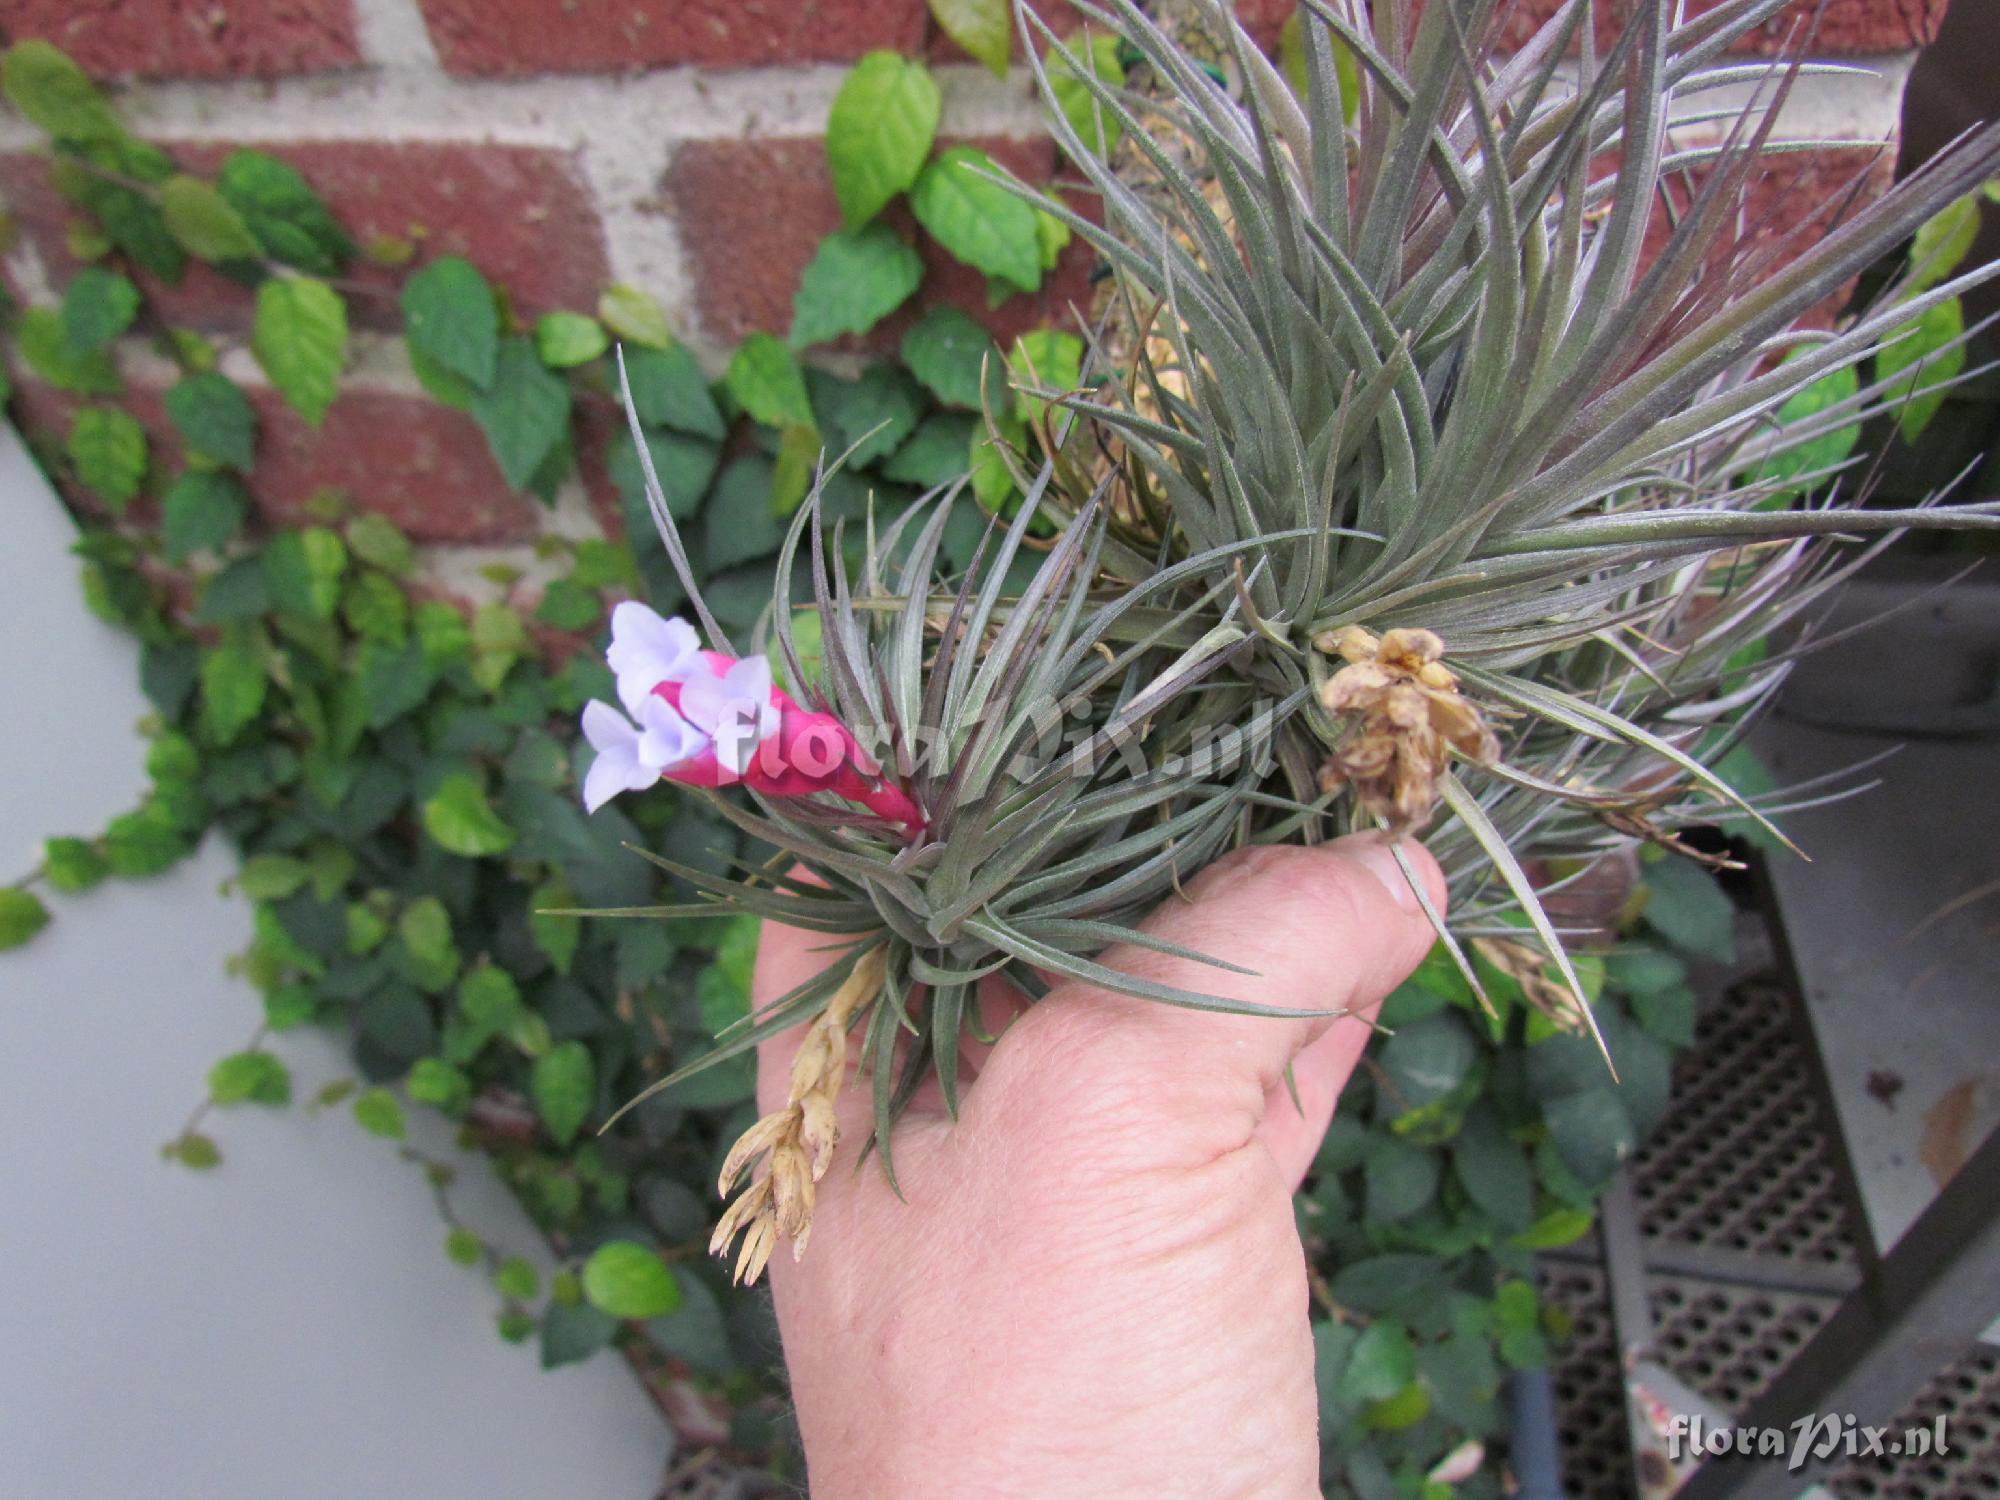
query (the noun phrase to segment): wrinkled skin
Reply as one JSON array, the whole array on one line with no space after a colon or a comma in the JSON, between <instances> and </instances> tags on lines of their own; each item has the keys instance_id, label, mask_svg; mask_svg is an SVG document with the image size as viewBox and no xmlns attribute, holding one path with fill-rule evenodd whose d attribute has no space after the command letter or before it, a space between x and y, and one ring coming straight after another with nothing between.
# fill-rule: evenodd
<instances>
[{"instance_id":1,"label":"wrinkled skin","mask_svg":"<svg viewBox=\"0 0 2000 1500\"><path fill-rule=\"evenodd\" d=\"M809 1253L798 1265L781 1245L770 1271L815 1500L1289 1499L1320 1494L1307 1273L1290 1203L1370 1031L1360 1015L1295 1021L1189 1012L1066 983L1031 1008L995 989L981 996L990 1031L1007 1022L996 1046L967 1051L959 1122L948 1120L934 1085L919 1095L893 1138L900 1202L874 1160L858 1161L869 1132L867 1090L850 1082L840 1098L842 1144L821 1186ZM1292 1008L1370 1012L1422 959L1433 933L1387 848L1367 834L1320 847L1239 850L1204 871L1145 924L1153 933L1259 973L1254 978L1139 949L1114 950L1112 965L1210 993ZM755 976L760 1005L819 968L827 938L767 924ZM795 1030L766 1044L759 1062L763 1109L782 1107ZM1442 909L1443 879L1419 845L1402 846ZM1282 1079L1291 1062L1303 1113Z\"/></svg>"}]
</instances>

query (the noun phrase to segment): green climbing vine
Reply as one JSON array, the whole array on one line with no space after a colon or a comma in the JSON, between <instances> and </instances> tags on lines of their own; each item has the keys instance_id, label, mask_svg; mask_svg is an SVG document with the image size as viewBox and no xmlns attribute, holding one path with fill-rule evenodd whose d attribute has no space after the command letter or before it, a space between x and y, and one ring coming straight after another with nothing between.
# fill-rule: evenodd
<instances>
[{"instance_id":1,"label":"green climbing vine","mask_svg":"<svg viewBox=\"0 0 2000 1500\"><path fill-rule=\"evenodd\" d=\"M200 1102L163 1154L193 1170L223 1159L222 1115L296 1104L283 1036L316 1025L350 1038L356 1071L303 1104L343 1110L423 1170L440 1205L446 1254L491 1280L502 1335L536 1342L549 1366L639 1341L723 1388L740 1409L744 1444L758 1449L769 1337L759 1303L735 1295L702 1261L716 1153L747 1122L749 1066L721 1067L598 1133L611 1109L745 1012L755 928L722 920L703 930L541 916L543 908L653 900L655 873L622 846L637 841L705 869L755 856L728 825L667 793L587 819L576 802L576 710L610 685L597 657L567 647L600 627L612 600L641 592L668 608L680 594L647 518L633 439L618 431L603 457L625 509L627 539L541 539L539 589L502 564L485 570L506 599L470 608L424 595L416 547L362 495L317 494L306 525L276 531L258 521L260 422L218 339L169 323L145 291L203 261L240 286L251 311L246 351L284 401L314 426L340 398L360 261L400 268L393 297L411 370L430 397L478 422L506 485L550 503L575 470L579 398L613 394L618 343L643 431L723 617L747 627L762 603L783 516L798 504L822 447L854 450L833 494L837 512L889 508L966 469L988 416L1015 421L1004 365L1075 370L1082 345L1071 335L1037 333L1005 352L971 316L940 306L909 322L901 355L843 376L801 361L812 346L868 332L919 293L923 259L881 211L908 193L925 236L992 277L993 302L1039 287L1068 234L989 180L995 164L974 148L935 149L940 92L923 64L882 52L854 67L828 120L829 167L845 218L804 271L788 336L751 335L713 382L643 289L613 284L590 309L554 310L525 322L470 260L421 256L414 236L357 244L309 182L275 155L239 149L206 178L127 132L107 98L56 48L30 40L0 59L7 99L48 134L51 182L73 209L65 247L84 264L50 305L5 308L6 338L29 376L77 401L66 431L30 433L40 458L93 512L77 549L92 609L137 636L151 704L148 797L95 835L49 838L39 867L0 892L0 948L24 944L50 920L44 896L168 870L214 828L237 847L254 940L232 966L263 1000L242 1049L215 1063ZM550 1282L451 1210L451 1168L408 1142L409 1109L437 1110L488 1155L565 1257ZM129 411L116 348L137 338L172 366L163 442Z\"/></svg>"}]
</instances>

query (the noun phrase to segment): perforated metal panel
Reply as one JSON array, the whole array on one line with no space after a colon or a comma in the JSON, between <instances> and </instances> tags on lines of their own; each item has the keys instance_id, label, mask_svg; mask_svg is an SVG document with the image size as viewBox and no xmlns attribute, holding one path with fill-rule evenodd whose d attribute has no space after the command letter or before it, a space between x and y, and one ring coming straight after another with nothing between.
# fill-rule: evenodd
<instances>
[{"instance_id":1,"label":"perforated metal panel","mask_svg":"<svg viewBox=\"0 0 2000 1500\"><path fill-rule=\"evenodd\" d=\"M1660 1360L1687 1384L1728 1411L1740 1412L1764 1390L1838 1305L1836 1299L1740 1286L1691 1277L1650 1275L1649 1288Z\"/></svg>"},{"instance_id":2,"label":"perforated metal panel","mask_svg":"<svg viewBox=\"0 0 2000 1500\"><path fill-rule=\"evenodd\" d=\"M1552 1371L1566 1494L1573 1500L1630 1500L1633 1489L1624 1389L1605 1273L1597 1266L1544 1260L1540 1267L1540 1294L1566 1314L1572 1326Z\"/></svg>"},{"instance_id":3,"label":"perforated metal panel","mask_svg":"<svg viewBox=\"0 0 2000 1500\"><path fill-rule=\"evenodd\" d=\"M1649 1276L1650 1298L1661 1362L1693 1388L1725 1408L1737 1410L1763 1390L1832 1310L1834 1299L1722 1284L1690 1276ZM1606 1275L1594 1265L1545 1264L1541 1281L1544 1296L1557 1303L1572 1320L1573 1334L1560 1355L1555 1381L1566 1481L1575 1500L1628 1500L1633 1491L1625 1399Z\"/></svg>"},{"instance_id":4,"label":"perforated metal panel","mask_svg":"<svg viewBox=\"0 0 2000 1500\"><path fill-rule=\"evenodd\" d=\"M1635 1159L1633 1177L1647 1241L1692 1246L1852 1272L1856 1258L1819 1100L1812 1087L1809 1056L1795 1034L1784 993L1768 982L1750 981L1705 1008L1698 1019L1694 1045L1677 1066L1672 1110Z\"/></svg>"},{"instance_id":5,"label":"perforated metal panel","mask_svg":"<svg viewBox=\"0 0 2000 1500\"><path fill-rule=\"evenodd\" d=\"M1947 1448L1943 1455L1913 1459L1880 1457L1856 1461L1834 1477L1829 1486L1841 1500L1987 1500L2000 1495L2000 1352L1984 1345L1939 1377L1890 1424L1892 1434L1930 1425L1936 1417L1944 1417Z\"/></svg>"},{"instance_id":6,"label":"perforated metal panel","mask_svg":"<svg viewBox=\"0 0 2000 1500\"><path fill-rule=\"evenodd\" d=\"M1659 1360L1696 1391L1728 1410L1740 1410L1764 1390L1839 1304L1833 1285L1854 1274L1857 1259L1824 1116L1782 992L1769 980L1752 980L1709 1002L1698 1019L1694 1045L1678 1064L1671 1113L1632 1164L1648 1262L1647 1289ZM1566 1485L1573 1500L1629 1500L1634 1492L1623 1382L1607 1275L1589 1259L1545 1260L1541 1272L1543 1294L1566 1312L1574 1328L1554 1371ZM1944 1414L1951 1448L1942 1458L1880 1456L1851 1463L1826 1486L1840 1500L2000 1500L2000 1353L1983 1348L1941 1376L1890 1425L1897 1432Z\"/></svg>"}]
</instances>

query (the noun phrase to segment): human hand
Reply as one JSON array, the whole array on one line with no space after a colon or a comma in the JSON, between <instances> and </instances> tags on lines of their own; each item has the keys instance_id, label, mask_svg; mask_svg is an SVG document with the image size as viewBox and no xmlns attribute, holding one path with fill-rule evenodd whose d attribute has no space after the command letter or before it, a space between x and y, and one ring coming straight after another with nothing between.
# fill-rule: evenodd
<instances>
[{"instance_id":1,"label":"human hand","mask_svg":"<svg viewBox=\"0 0 2000 1500\"><path fill-rule=\"evenodd\" d=\"M815 1500L1092 1500L1318 1496L1317 1413L1305 1262L1290 1203L1370 1031L1364 1017L1420 962L1434 935L1390 850L1373 834L1314 847L1239 850L1205 869L1143 925L1173 943L1259 972L1255 978L1134 947L1111 950L1108 965L1204 992L1302 1010L1347 1008L1347 1017L1288 1020L1188 1011L1066 982L1031 1007L990 981L981 1003L997 1045L966 1051L958 1121L948 1119L933 1080L905 1113L892 1143L902 1202L862 1150L872 1128L867 1088L848 1085L839 1095L840 1147L818 1191L810 1253L797 1265L781 1249L769 1268ZM766 923L753 988L761 1006L822 968L828 938ZM759 1067L761 1107L783 1107L798 1028L764 1043ZM1441 910L1444 880L1418 844L1401 846ZM1294 1106L1282 1075L1290 1063L1303 1109Z\"/></svg>"}]
</instances>

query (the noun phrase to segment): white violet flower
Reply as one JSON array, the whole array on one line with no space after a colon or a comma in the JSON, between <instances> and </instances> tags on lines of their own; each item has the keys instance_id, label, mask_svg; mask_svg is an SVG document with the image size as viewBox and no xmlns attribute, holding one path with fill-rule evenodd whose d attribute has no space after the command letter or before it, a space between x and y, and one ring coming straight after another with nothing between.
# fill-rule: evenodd
<instances>
[{"instance_id":1,"label":"white violet flower","mask_svg":"<svg viewBox=\"0 0 2000 1500\"><path fill-rule=\"evenodd\" d=\"M643 723L644 706L660 683L706 674L700 655L700 641L694 626L679 618L666 619L644 604L627 600L614 607L611 620L612 640L606 652L607 663L616 677L618 695L629 715Z\"/></svg>"},{"instance_id":2,"label":"white violet flower","mask_svg":"<svg viewBox=\"0 0 2000 1500\"><path fill-rule=\"evenodd\" d=\"M584 798L587 810L593 813L621 791L642 790L658 782L663 773L702 754L710 740L679 712L658 696L648 696L638 709L638 729L610 705L595 699L585 706L581 723L586 739L597 753L585 777Z\"/></svg>"},{"instance_id":3,"label":"white violet flower","mask_svg":"<svg viewBox=\"0 0 2000 1500\"><path fill-rule=\"evenodd\" d=\"M770 663L762 654L736 660L721 677L700 672L682 681L679 706L686 720L713 742L717 763L733 776L742 776L748 770L757 746L780 728L780 710L772 701L773 678Z\"/></svg>"}]
</instances>

